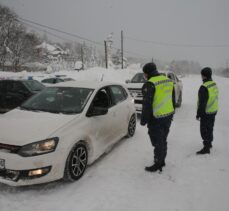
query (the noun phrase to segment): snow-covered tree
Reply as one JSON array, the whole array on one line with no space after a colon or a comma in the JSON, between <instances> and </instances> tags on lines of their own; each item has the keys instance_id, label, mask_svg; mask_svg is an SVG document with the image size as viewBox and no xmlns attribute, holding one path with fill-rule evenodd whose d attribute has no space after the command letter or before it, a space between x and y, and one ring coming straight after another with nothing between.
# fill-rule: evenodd
<instances>
[{"instance_id":1,"label":"snow-covered tree","mask_svg":"<svg viewBox=\"0 0 229 211\"><path fill-rule=\"evenodd\" d=\"M122 54L120 49L118 49L114 55L112 57L112 61L115 66L117 66L117 68L120 68L122 63ZM124 65L123 65L125 69L127 66L127 59L125 57L123 59Z\"/></svg>"},{"instance_id":2,"label":"snow-covered tree","mask_svg":"<svg viewBox=\"0 0 229 211\"><path fill-rule=\"evenodd\" d=\"M5 62L9 60L14 67L16 71L19 67L19 66L26 62L33 60L36 55L34 48L38 43L39 41L36 35L31 33L26 33L26 29L20 21L18 21L17 15L8 8L0 5L0 66L4 68Z\"/></svg>"},{"instance_id":3,"label":"snow-covered tree","mask_svg":"<svg viewBox=\"0 0 229 211\"><path fill-rule=\"evenodd\" d=\"M4 67L4 65L7 59L7 55L13 52L11 50L9 47L9 43L11 42L11 36L14 30L15 30L16 14L14 13L8 8L0 5L0 66Z\"/></svg>"}]
</instances>

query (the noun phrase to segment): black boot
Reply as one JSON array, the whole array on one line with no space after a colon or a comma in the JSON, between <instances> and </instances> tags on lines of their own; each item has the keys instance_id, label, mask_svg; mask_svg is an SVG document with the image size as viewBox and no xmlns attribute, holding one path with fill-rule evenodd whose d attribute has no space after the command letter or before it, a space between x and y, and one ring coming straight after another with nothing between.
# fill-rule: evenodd
<instances>
[{"instance_id":1,"label":"black boot","mask_svg":"<svg viewBox=\"0 0 229 211\"><path fill-rule=\"evenodd\" d=\"M145 167L145 170L151 172L155 172L159 170L161 172L162 171L162 167L165 166L165 163L161 164L155 163L154 165L147 167Z\"/></svg>"},{"instance_id":2,"label":"black boot","mask_svg":"<svg viewBox=\"0 0 229 211\"><path fill-rule=\"evenodd\" d=\"M201 150L196 152L197 155L208 154L210 154L210 148L205 146L205 148L204 146L202 150L201 148Z\"/></svg>"}]
</instances>

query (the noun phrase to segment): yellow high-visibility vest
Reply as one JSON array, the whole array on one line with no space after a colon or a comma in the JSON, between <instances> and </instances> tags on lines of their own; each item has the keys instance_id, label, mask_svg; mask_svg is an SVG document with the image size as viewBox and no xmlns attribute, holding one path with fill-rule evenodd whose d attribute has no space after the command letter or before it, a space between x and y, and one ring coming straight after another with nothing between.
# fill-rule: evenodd
<instances>
[{"instance_id":1,"label":"yellow high-visibility vest","mask_svg":"<svg viewBox=\"0 0 229 211\"><path fill-rule=\"evenodd\" d=\"M170 79L163 75L158 76L152 77L148 80L148 81L154 84L155 88L155 93L152 104L153 112L153 116L156 118L162 118L170 115L174 113L174 109L172 100L172 96L174 85L174 84Z\"/></svg>"},{"instance_id":2,"label":"yellow high-visibility vest","mask_svg":"<svg viewBox=\"0 0 229 211\"><path fill-rule=\"evenodd\" d=\"M207 88L208 92L208 96L209 96L208 98L207 105L205 109L205 112L208 114L212 114L217 112L218 110L218 97L219 93L218 88L215 82L213 81L208 81L204 83L203 82L203 86Z\"/></svg>"}]
</instances>

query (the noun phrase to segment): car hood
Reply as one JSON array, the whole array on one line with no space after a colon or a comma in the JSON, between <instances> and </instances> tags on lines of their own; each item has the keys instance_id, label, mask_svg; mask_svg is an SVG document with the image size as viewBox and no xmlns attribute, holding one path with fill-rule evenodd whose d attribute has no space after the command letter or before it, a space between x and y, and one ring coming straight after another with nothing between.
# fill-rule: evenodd
<instances>
[{"instance_id":1,"label":"car hood","mask_svg":"<svg viewBox=\"0 0 229 211\"><path fill-rule=\"evenodd\" d=\"M27 111L16 109L11 111L0 116L0 143L8 144L13 145L23 145L41 140L48 138L50 135L67 123L74 119L80 115L73 115L55 114L44 112L37 112Z\"/></svg>"}]
</instances>

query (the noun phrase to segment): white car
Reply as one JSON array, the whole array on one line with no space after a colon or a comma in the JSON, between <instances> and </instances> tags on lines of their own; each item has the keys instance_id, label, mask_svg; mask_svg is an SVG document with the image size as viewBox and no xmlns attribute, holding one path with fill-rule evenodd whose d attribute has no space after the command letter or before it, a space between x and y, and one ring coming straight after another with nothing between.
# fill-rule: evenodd
<instances>
[{"instance_id":1,"label":"white car","mask_svg":"<svg viewBox=\"0 0 229 211\"><path fill-rule=\"evenodd\" d=\"M133 101L127 89L122 85L114 83L104 82L78 82L66 82L47 88L37 95L31 98L20 107L0 116L0 182L14 186L19 186L44 183L64 178L67 180L72 181L79 179L83 174L88 164L90 164L105 152L107 152L117 141L126 136L130 137L134 135L136 126L136 113Z\"/></svg>"},{"instance_id":2,"label":"white car","mask_svg":"<svg viewBox=\"0 0 229 211\"><path fill-rule=\"evenodd\" d=\"M142 92L142 87L146 80L144 77L143 71L138 73L136 73L131 80L128 80L126 81L128 89L134 99L136 109L137 113L141 114L142 110L142 103L143 99ZM180 107L182 103L182 92L183 88L182 81L178 79L178 77L172 72L164 72L160 74L163 74L165 75L169 78L174 82L175 92L175 97L176 107Z\"/></svg>"}]
</instances>

